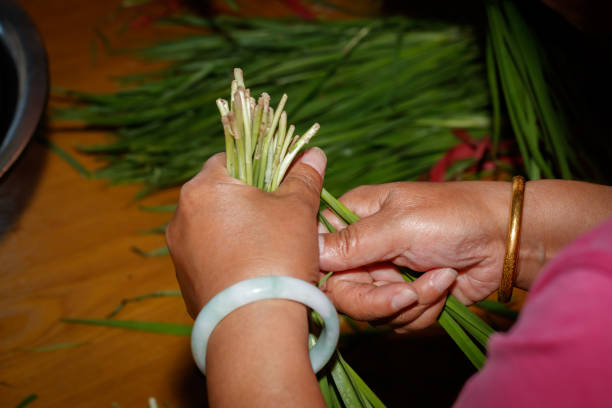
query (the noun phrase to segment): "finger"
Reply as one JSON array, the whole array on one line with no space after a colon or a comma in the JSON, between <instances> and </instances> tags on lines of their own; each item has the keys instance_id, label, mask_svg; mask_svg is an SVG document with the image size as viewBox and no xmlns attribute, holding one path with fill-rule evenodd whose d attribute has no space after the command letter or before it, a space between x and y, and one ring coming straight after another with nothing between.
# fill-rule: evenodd
<instances>
[{"instance_id":1,"label":"finger","mask_svg":"<svg viewBox=\"0 0 612 408\"><path fill-rule=\"evenodd\" d=\"M361 218L374 214L380 210L388 194L389 189L388 185L368 185L358 187L346 193L338 200ZM345 229L347 224L338 217L334 212L329 209L323 209L322 214L331 224L337 230ZM318 232L328 232L326 228L321 225Z\"/></svg>"},{"instance_id":2,"label":"finger","mask_svg":"<svg viewBox=\"0 0 612 408\"><path fill-rule=\"evenodd\" d=\"M218 174L228 174L226 167L226 153L222 152L221 153L217 153L210 157L203 165L201 170L197 175L205 174L209 175Z\"/></svg>"},{"instance_id":3,"label":"finger","mask_svg":"<svg viewBox=\"0 0 612 408\"><path fill-rule=\"evenodd\" d=\"M451 268L438 268L426 272L413 282L413 286L419 297L419 303L427 305L436 302L441 297L446 295L450 288L455 282L458 275L457 271Z\"/></svg>"},{"instance_id":4,"label":"finger","mask_svg":"<svg viewBox=\"0 0 612 408\"><path fill-rule=\"evenodd\" d=\"M313 147L304 153L289 170L284 180L276 191L281 195L288 195L295 194L315 210L319 209L320 197L327 159L323 151L317 147Z\"/></svg>"},{"instance_id":5,"label":"finger","mask_svg":"<svg viewBox=\"0 0 612 408\"><path fill-rule=\"evenodd\" d=\"M442 311L447 297L443 296L437 301L424 308L419 308L417 317L407 315L409 314L400 315L388 324L398 333L406 333L411 331L420 330L428 327L435 322Z\"/></svg>"},{"instance_id":6,"label":"finger","mask_svg":"<svg viewBox=\"0 0 612 408\"><path fill-rule=\"evenodd\" d=\"M366 270L362 269L353 269L355 270L350 270L338 272L333 272L329 279L333 282L333 281L340 280L349 281L357 283L372 284L375 282L370 275ZM320 289L324 291L327 289L327 281Z\"/></svg>"},{"instance_id":7,"label":"finger","mask_svg":"<svg viewBox=\"0 0 612 408\"><path fill-rule=\"evenodd\" d=\"M441 311L450 287L455 283L457 276L457 272L450 268L441 268L428 271L412 283L412 287L418 295L418 304L414 305L400 312L384 323L396 328L400 328L404 331L421 329L427 327L434 322Z\"/></svg>"},{"instance_id":8,"label":"finger","mask_svg":"<svg viewBox=\"0 0 612 408\"><path fill-rule=\"evenodd\" d=\"M391 219L392 215L387 214L384 208L382 211L358 221L337 232L319 235L319 247L320 267L324 270L344 270L381 261L391 260L400 254L404 250L400 244L401 230Z\"/></svg>"},{"instance_id":9,"label":"finger","mask_svg":"<svg viewBox=\"0 0 612 408\"><path fill-rule=\"evenodd\" d=\"M329 222L336 231L346 228L347 224L338 217L334 212L327 208L321 211L321 215ZM325 225L324 226L320 221L319 226L319 233L325 233L330 232Z\"/></svg>"},{"instance_id":10,"label":"finger","mask_svg":"<svg viewBox=\"0 0 612 408\"><path fill-rule=\"evenodd\" d=\"M207 194L208 187L223 183L236 184L245 184L240 181L230 176L225 165L225 153L217 153L209 158L204 164L200 172L190 180L183 184L180 191L178 205L179 210L175 212L175 216L180 213L180 209L190 208L197 208L203 194Z\"/></svg>"},{"instance_id":11,"label":"finger","mask_svg":"<svg viewBox=\"0 0 612 408\"><path fill-rule=\"evenodd\" d=\"M417 295L410 287L409 283L393 283L381 286L376 286L370 283L355 282L343 279L333 279L333 277L326 282L325 291L338 310L357 320L364 320L368 321L385 318L392 315L414 303L418 300Z\"/></svg>"},{"instance_id":12,"label":"finger","mask_svg":"<svg viewBox=\"0 0 612 408\"><path fill-rule=\"evenodd\" d=\"M229 175L226 166L226 153L217 153L209 158L204 164L202 168L198 174L191 180L191 182L198 183L204 180L213 179L221 180L226 181L238 181Z\"/></svg>"},{"instance_id":13,"label":"finger","mask_svg":"<svg viewBox=\"0 0 612 408\"><path fill-rule=\"evenodd\" d=\"M353 212L361 218L369 216L380 211L383 207L384 203L387 198L391 188L389 184L383 184L379 185L366 185L357 187L342 195L338 200Z\"/></svg>"},{"instance_id":14,"label":"finger","mask_svg":"<svg viewBox=\"0 0 612 408\"><path fill-rule=\"evenodd\" d=\"M370 275L375 281L379 281L387 283L398 282L405 282L405 281L401 274L397 270L395 266L389 262L383 262L367 266L366 268Z\"/></svg>"}]
</instances>

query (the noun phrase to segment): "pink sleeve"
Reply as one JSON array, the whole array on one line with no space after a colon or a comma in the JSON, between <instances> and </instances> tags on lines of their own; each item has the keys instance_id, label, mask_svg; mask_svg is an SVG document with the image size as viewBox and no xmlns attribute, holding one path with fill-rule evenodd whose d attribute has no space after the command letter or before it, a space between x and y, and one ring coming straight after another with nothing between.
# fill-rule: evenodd
<instances>
[{"instance_id":1,"label":"pink sleeve","mask_svg":"<svg viewBox=\"0 0 612 408\"><path fill-rule=\"evenodd\" d=\"M456 408L508 407L612 407L612 302L612 218L566 248L552 261L545 268L534 284L518 321L508 333L492 336L488 350L488 361L480 372L475 375L466 383L455 405Z\"/></svg>"}]
</instances>

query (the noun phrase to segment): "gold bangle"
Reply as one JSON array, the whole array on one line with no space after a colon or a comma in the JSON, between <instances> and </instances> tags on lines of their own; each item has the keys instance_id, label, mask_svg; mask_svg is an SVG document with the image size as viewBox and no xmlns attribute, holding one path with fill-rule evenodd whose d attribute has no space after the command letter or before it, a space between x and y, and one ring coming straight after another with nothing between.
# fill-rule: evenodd
<instances>
[{"instance_id":1,"label":"gold bangle","mask_svg":"<svg viewBox=\"0 0 612 408\"><path fill-rule=\"evenodd\" d=\"M503 302L508 302L511 298L514 284L516 280L521 224L524 196L525 182L523 176L514 176L512 182L512 200L509 219L503 269L500 285L498 291L498 301Z\"/></svg>"}]
</instances>

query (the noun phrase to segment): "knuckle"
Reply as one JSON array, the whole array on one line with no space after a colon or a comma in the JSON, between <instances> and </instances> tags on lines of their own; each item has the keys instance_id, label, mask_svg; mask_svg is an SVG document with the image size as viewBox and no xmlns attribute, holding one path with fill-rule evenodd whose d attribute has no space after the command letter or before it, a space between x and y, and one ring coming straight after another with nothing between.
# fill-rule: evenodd
<instances>
[{"instance_id":1,"label":"knuckle","mask_svg":"<svg viewBox=\"0 0 612 408\"><path fill-rule=\"evenodd\" d=\"M205 195L203 190L206 188L204 184L198 183L194 180L192 180L185 183L181 188L179 193L178 206L179 210L185 211L191 208L196 205L200 200Z\"/></svg>"},{"instance_id":2,"label":"knuckle","mask_svg":"<svg viewBox=\"0 0 612 408\"><path fill-rule=\"evenodd\" d=\"M209 168L209 167L218 165L225 156L225 153L220 152L222 153L217 153L209 157L209 159L204 162L202 166L201 171L204 171Z\"/></svg>"},{"instance_id":3,"label":"knuckle","mask_svg":"<svg viewBox=\"0 0 612 408\"><path fill-rule=\"evenodd\" d=\"M357 187L356 187L339 197L339 201L343 202L347 200L359 199L362 197L366 197L370 196L372 192L373 186L369 185L362 185Z\"/></svg>"},{"instance_id":4,"label":"knuckle","mask_svg":"<svg viewBox=\"0 0 612 408\"><path fill-rule=\"evenodd\" d=\"M314 170L309 171L305 171L298 174L293 174L289 176L292 181L298 182L302 189L310 196L319 196L319 176L314 174Z\"/></svg>"},{"instance_id":5,"label":"knuckle","mask_svg":"<svg viewBox=\"0 0 612 408\"><path fill-rule=\"evenodd\" d=\"M337 255L343 259L348 259L352 255L354 248L359 247L359 236L351 226L339 231L338 233L337 250L336 248Z\"/></svg>"},{"instance_id":6,"label":"knuckle","mask_svg":"<svg viewBox=\"0 0 612 408\"><path fill-rule=\"evenodd\" d=\"M193 182L189 181L187 182L181 186L179 194L179 202L185 202L185 201L189 202L194 194L195 192L195 187Z\"/></svg>"},{"instance_id":7,"label":"knuckle","mask_svg":"<svg viewBox=\"0 0 612 408\"><path fill-rule=\"evenodd\" d=\"M374 186L370 185L361 185L348 192L347 194L363 195L365 194L366 195L371 193Z\"/></svg>"}]
</instances>

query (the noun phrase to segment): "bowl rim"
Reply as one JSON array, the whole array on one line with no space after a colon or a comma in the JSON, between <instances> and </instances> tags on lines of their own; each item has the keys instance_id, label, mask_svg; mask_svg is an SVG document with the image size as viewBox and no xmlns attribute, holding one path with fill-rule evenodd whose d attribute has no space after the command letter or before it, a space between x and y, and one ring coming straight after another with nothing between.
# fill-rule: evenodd
<instances>
[{"instance_id":1,"label":"bowl rim","mask_svg":"<svg viewBox=\"0 0 612 408\"><path fill-rule=\"evenodd\" d=\"M5 136L0 145L0 178L6 173L22 152L36 130L45 109L48 96L49 80L47 57L42 39L34 24L28 15L15 0L1 0L0 5L0 39L6 47L14 62L18 81L18 97L11 123Z\"/></svg>"}]
</instances>

